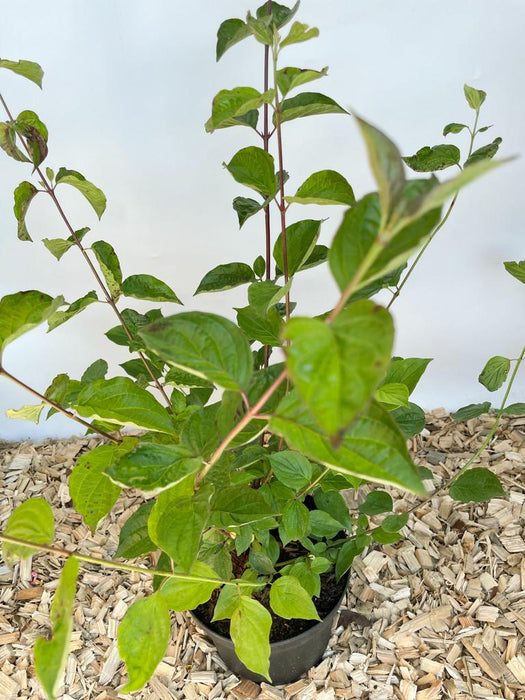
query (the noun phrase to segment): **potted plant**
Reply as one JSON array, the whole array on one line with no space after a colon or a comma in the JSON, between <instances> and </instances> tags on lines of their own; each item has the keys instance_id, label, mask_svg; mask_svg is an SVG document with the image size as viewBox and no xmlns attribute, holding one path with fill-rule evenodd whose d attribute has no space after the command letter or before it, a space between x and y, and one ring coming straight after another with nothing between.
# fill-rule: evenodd
<instances>
[{"instance_id":1,"label":"potted plant","mask_svg":"<svg viewBox=\"0 0 525 700\"><path fill-rule=\"evenodd\" d=\"M288 66L288 47L316 37L318 30L294 19L300 3L291 8L269 0L245 19L228 19L219 26L216 59L240 41L255 40L264 55L263 88L237 87L221 91L214 97L207 132L242 125L250 140L224 166L244 191L232 202L240 225L257 214L263 223L265 249L254 262L221 263L202 278L196 293L213 293L243 285L247 293L247 305L236 310L236 322L202 310L165 315L157 307L143 314L124 305L123 298L181 303L169 285L148 273L124 278L114 247L102 240L86 245L89 229L74 230L59 202L63 184L77 188L101 218L107 201L103 192L76 170L45 168L48 130L36 114L26 109L15 117L2 97L7 119L0 126L0 145L11 158L32 164L37 183L22 181L14 194L19 239L31 240L24 218L34 196L49 195L65 225L67 237L43 241L58 260L77 247L100 288L69 304L34 289L0 299L0 375L28 389L40 402L11 413L12 417L36 419L60 411L105 441L76 461L69 483L73 503L93 532L124 489L137 489L145 501L124 523L115 557L99 560L53 547L53 511L43 499L29 499L13 512L1 537L4 560L11 562L42 549L67 557L51 610L52 636L35 644L35 667L49 698L55 698L67 654L78 569L83 560L128 571L148 571L144 563L126 563L148 554L154 557L153 592L134 602L120 624L118 641L129 679L123 692L142 688L164 655L170 636L170 610L190 610L210 632L233 670L282 683L298 676L322 655L353 559L370 545L396 542L409 514L396 512L391 495L381 487L370 491L357 511L350 513L342 493L369 483L408 489L424 497L423 476L410 459L405 440L423 429L424 413L408 399L430 360L418 358L392 358L393 324L389 310L370 299L379 289L405 286L407 259L422 252L448 217L460 188L492 168L500 139L474 150L484 92L465 85L465 98L475 114L472 127L453 122L445 127L444 136L470 130L470 149L462 165L460 149L449 143L424 148L404 160L393 142L375 127L357 116L378 190L357 199L346 177L330 169L309 174L295 193L287 193L283 154L283 123L332 112L349 119L347 111L328 96L302 87L325 76L326 70ZM42 394L8 371L1 354L10 342L44 322L53 330L97 300L110 305L119 323L105 334L133 355L121 365L127 376L107 377L107 362L97 359L78 380L61 373ZM294 278L315 265L327 265L339 288L339 298L325 314L314 318L294 315ZM341 205L344 212L330 247L317 244L323 220L300 219L301 204ZM497 478L486 470L472 479L471 470L455 481L456 497L469 500L472 484L484 484L475 497L482 500L502 492ZM0 65L41 85L42 70L35 62L0 60ZM322 642L309 656L296 648L306 638ZM459 174L440 182L433 172L457 165ZM523 264L514 262L514 275L523 281ZM510 371L500 367L496 384L501 385ZM277 210L278 231L272 230L271 208ZM404 163L422 175L407 177ZM509 389L523 356L523 352L510 378ZM282 655L291 648L292 662Z\"/></svg>"}]
</instances>

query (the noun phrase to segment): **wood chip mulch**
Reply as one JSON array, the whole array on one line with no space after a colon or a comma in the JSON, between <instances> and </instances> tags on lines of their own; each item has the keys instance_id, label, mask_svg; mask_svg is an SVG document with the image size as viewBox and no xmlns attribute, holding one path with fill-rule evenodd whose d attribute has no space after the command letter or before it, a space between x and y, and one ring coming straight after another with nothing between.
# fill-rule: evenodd
<instances>
[{"instance_id":1,"label":"wood chip mulch","mask_svg":"<svg viewBox=\"0 0 525 700\"><path fill-rule=\"evenodd\" d=\"M154 677L143 690L126 696L142 700L253 699L329 700L359 698L369 700L496 699L525 700L525 417L506 418L480 461L499 475L509 497L484 504L460 504L439 493L412 513L401 542L370 550L354 563L347 599L322 662L299 681L281 688L241 681L227 670L210 643L185 614L175 613L172 642ZM0 445L0 528L13 508L30 497L43 496L54 506L57 522L57 545L97 557L110 557L117 547L119 528L141 500L124 494L93 537L72 508L66 479L79 452L97 443L93 438ZM60 697L64 700L106 700L119 697L118 689L125 681L125 667L119 658L116 640L118 625L132 601L150 591L151 576L113 572L85 564L80 574L72 644ZM51 555L38 554L9 571L0 561L0 699L45 698L34 673L32 653L35 638L47 633L50 604L63 560ZM435 478L425 484L433 492L471 456L493 425L494 417L487 415L464 424L454 423L443 409L427 415L427 428L411 443L416 462L432 469ZM396 511L405 511L417 503L417 498L399 494Z\"/></svg>"}]
</instances>

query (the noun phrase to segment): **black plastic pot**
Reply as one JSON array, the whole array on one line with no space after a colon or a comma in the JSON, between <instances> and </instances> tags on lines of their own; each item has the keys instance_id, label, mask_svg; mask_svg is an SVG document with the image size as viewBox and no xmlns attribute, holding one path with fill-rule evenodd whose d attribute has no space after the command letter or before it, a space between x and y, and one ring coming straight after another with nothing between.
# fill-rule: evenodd
<instances>
[{"instance_id":1,"label":"black plastic pot","mask_svg":"<svg viewBox=\"0 0 525 700\"><path fill-rule=\"evenodd\" d=\"M319 662L329 642L332 626L346 592L346 585L345 590L336 604L325 618L306 631L289 639L277 642L271 643L270 668L270 675L273 685L287 684L295 681ZM231 671L242 678L246 678L258 683L269 680L251 671L240 661L235 652L233 643L230 638L219 634L210 628L192 612L193 617L197 625L202 629L213 642L220 656Z\"/></svg>"}]
</instances>

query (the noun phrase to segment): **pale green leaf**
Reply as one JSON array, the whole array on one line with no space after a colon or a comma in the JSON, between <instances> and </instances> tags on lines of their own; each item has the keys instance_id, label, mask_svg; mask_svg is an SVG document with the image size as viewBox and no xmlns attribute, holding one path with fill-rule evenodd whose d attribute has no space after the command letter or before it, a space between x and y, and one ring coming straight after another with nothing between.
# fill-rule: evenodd
<instances>
[{"instance_id":1,"label":"pale green leaf","mask_svg":"<svg viewBox=\"0 0 525 700\"><path fill-rule=\"evenodd\" d=\"M375 400L382 404L384 408L390 411L394 410L400 407L408 408L409 404L408 400L409 396L409 391L406 385L402 383L383 383L375 392Z\"/></svg>"},{"instance_id":2,"label":"pale green leaf","mask_svg":"<svg viewBox=\"0 0 525 700\"><path fill-rule=\"evenodd\" d=\"M327 75L328 67L324 67L321 71L291 67L286 67L277 71L276 77L278 87L283 98L288 92L301 85L321 78Z\"/></svg>"},{"instance_id":3,"label":"pale green leaf","mask_svg":"<svg viewBox=\"0 0 525 700\"><path fill-rule=\"evenodd\" d=\"M6 409L6 416L11 419L27 420L38 424L42 411L46 406L45 402L37 405L25 405L18 409Z\"/></svg>"},{"instance_id":4,"label":"pale green leaf","mask_svg":"<svg viewBox=\"0 0 525 700\"><path fill-rule=\"evenodd\" d=\"M270 589L270 604L274 612L281 617L288 619L294 618L320 620L319 616L310 596L301 585L296 577L292 576L280 576L272 585Z\"/></svg>"},{"instance_id":5,"label":"pale green leaf","mask_svg":"<svg viewBox=\"0 0 525 700\"><path fill-rule=\"evenodd\" d=\"M485 100L486 96L486 92L477 89L472 87L465 84L464 87L464 91L465 97L468 103L471 108L477 111L481 106Z\"/></svg>"},{"instance_id":6,"label":"pale green leaf","mask_svg":"<svg viewBox=\"0 0 525 700\"><path fill-rule=\"evenodd\" d=\"M48 332L56 328L81 312L88 306L98 301L98 299L96 291L91 291L71 304L68 308L63 311L56 311L48 318Z\"/></svg>"},{"instance_id":7,"label":"pale green leaf","mask_svg":"<svg viewBox=\"0 0 525 700\"><path fill-rule=\"evenodd\" d=\"M49 318L64 301L61 296L55 298L38 291L31 290L4 296L0 301L0 355L7 345L25 333L35 328Z\"/></svg>"},{"instance_id":8,"label":"pale green leaf","mask_svg":"<svg viewBox=\"0 0 525 700\"><path fill-rule=\"evenodd\" d=\"M272 101L275 93L273 89L267 91L262 93L255 89L250 87L238 87L231 90L222 90L214 97L212 107L212 114L206 123L205 127L207 132L212 132L217 129L224 128L241 124L236 118L244 115L250 111L258 109L264 104Z\"/></svg>"},{"instance_id":9,"label":"pale green leaf","mask_svg":"<svg viewBox=\"0 0 525 700\"><path fill-rule=\"evenodd\" d=\"M64 168L60 168L56 176L56 184L68 184L81 192L91 205L100 219L106 208L106 197L102 191L78 172Z\"/></svg>"},{"instance_id":10,"label":"pale green leaf","mask_svg":"<svg viewBox=\"0 0 525 700\"><path fill-rule=\"evenodd\" d=\"M159 595L163 598L170 609L177 611L185 611L194 609L199 605L209 600L213 592L221 583L215 582L175 579L166 579L166 581L159 590ZM189 573L191 576L215 579L219 578L214 570L209 566L202 562L196 561ZM179 569L175 568L174 573L184 573Z\"/></svg>"},{"instance_id":11,"label":"pale green leaf","mask_svg":"<svg viewBox=\"0 0 525 700\"><path fill-rule=\"evenodd\" d=\"M232 615L230 629L230 635L234 644L236 654L248 669L269 679L269 666L270 648L269 637L272 620L270 613L256 600L242 595L238 607Z\"/></svg>"},{"instance_id":12,"label":"pale green leaf","mask_svg":"<svg viewBox=\"0 0 525 700\"><path fill-rule=\"evenodd\" d=\"M71 248L76 245L76 242L72 235L66 239L56 238L58 239L49 239L45 238L41 240L46 247L57 260L60 260L65 253ZM80 242L84 236L90 231L90 228L85 227L75 232L75 236Z\"/></svg>"},{"instance_id":13,"label":"pale green leaf","mask_svg":"<svg viewBox=\"0 0 525 700\"><path fill-rule=\"evenodd\" d=\"M33 82L42 88L42 82L44 71L38 63L32 61L24 60L12 61L5 59L0 59L0 68L5 68Z\"/></svg>"},{"instance_id":14,"label":"pale green leaf","mask_svg":"<svg viewBox=\"0 0 525 700\"><path fill-rule=\"evenodd\" d=\"M25 501L14 510L8 519L3 531L4 535L38 544L51 544L54 537L54 519L52 510L49 504L42 498L33 498ZM5 561L10 564L17 560L30 556L36 549L22 545L3 543L2 548L2 554Z\"/></svg>"}]
</instances>

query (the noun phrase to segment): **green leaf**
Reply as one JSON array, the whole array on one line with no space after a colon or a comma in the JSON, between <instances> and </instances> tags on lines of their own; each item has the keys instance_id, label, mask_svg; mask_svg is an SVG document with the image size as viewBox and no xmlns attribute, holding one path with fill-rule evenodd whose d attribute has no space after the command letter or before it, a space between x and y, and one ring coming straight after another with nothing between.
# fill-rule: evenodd
<instances>
[{"instance_id":1,"label":"green leaf","mask_svg":"<svg viewBox=\"0 0 525 700\"><path fill-rule=\"evenodd\" d=\"M256 311L264 315L271 306L275 305L286 293L289 289L290 285L279 286L268 280L252 283L248 289L248 298L250 306Z\"/></svg>"},{"instance_id":2,"label":"green leaf","mask_svg":"<svg viewBox=\"0 0 525 700\"><path fill-rule=\"evenodd\" d=\"M449 123L444 127L443 132L443 136L446 136L451 133L456 134L460 133L464 129L468 129L467 125L459 123Z\"/></svg>"},{"instance_id":3,"label":"green leaf","mask_svg":"<svg viewBox=\"0 0 525 700\"><path fill-rule=\"evenodd\" d=\"M135 488L147 493L157 493L174 485L190 474L194 474L202 464L202 459L193 458L192 452L185 447L178 445L151 444L145 443L138 446L135 450L124 455L105 470L105 474L115 483L123 487Z\"/></svg>"},{"instance_id":4,"label":"green leaf","mask_svg":"<svg viewBox=\"0 0 525 700\"><path fill-rule=\"evenodd\" d=\"M424 411L420 407L409 401L408 408L401 407L393 411L391 414L400 429L406 438L411 438L420 433L424 429L426 420Z\"/></svg>"},{"instance_id":5,"label":"green leaf","mask_svg":"<svg viewBox=\"0 0 525 700\"><path fill-rule=\"evenodd\" d=\"M156 550L156 546L151 540L148 533L148 520L152 509L155 504L154 498L142 504L126 521L122 527L119 536L119 544L115 554L116 557L122 557L128 559L132 559Z\"/></svg>"},{"instance_id":6,"label":"green leaf","mask_svg":"<svg viewBox=\"0 0 525 700\"><path fill-rule=\"evenodd\" d=\"M320 538L323 537L330 539L336 536L342 529L341 523L323 510L313 510L309 512L309 528L313 536Z\"/></svg>"},{"instance_id":7,"label":"green leaf","mask_svg":"<svg viewBox=\"0 0 525 700\"><path fill-rule=\"evenodd\" d=\"M374 515L392 511L393 507L393 501L391 495L385 491L375 490L367 494L365 500L359 507L359 511L367 515Z\"/></svg>"},{"instance_id":8,"label":"green leaf","mask_svg":"<svg viewBox=\"0 0 525 700\"><path fill-rule=\"evenodd\" d=\"M330 325L317 319L305 318L295 318L288 322L283 337L291 341L291 345L286 351L288 370L296 388L318 424L327 434L334 435L345 429L368 402L370 395L383 377L389 362L393 340L393 324L389 312L366 299L347 306Z\"/></svg>"},{"instance_id":9,"label":"green leaf","mask_svg":"<svg viewBox=\"0 0 525 700\"><path fill-rule=\"evenodd\" d=\"M372 539L367 535L362 535L347 541L339 550L337 554L336 565L336 577L338 581L342 576L351 566L356 556L359 556L370 543Z\"/></svg>"},{"instance_id":10,"label":"green leaf","mask_svg":"<svg viewBox=\"0 0 525 700\"><path fill-rule=\"evenodd\" d=\"M484 502L494 498L501 498L506 496L498 477L489 470L485 468L473 468L460 475L449 490L449 494L451 498L465 503L474 502Z\"/></svg>"},{"instance_id":11,"label":"green leaf","mask_svg":"<svg viewBox=\"0 0 525 700\"><path fill-rule=\"evenodd\" d=\"M127 451L131 450L135 444L135 439L128 438L120 445L100 445L78 459L69 478L69 488L74 507L79 512L90 529L94 533L102 518L110 512L118 498L121 489L110 481L104 472L116 460Z\"/></svg>"},{"instance_id":12,"label":"green leaf","mask_svg":"<svg viewBox=\"0 0 525 700\"><path fill-rule=\"evenodd\" d=\"M32 498L19 505L11 514L2 533L8 536L28 541L37 544L51 544L54 537L54 519L52 510L49 504L42 498ZM34 552L35 548L15 544L3 543L2 548L2 554L6 564L12 564L15 560L26 558Z\"/></svg>"},{"instance_id":13,"label":"green leaf","mask_svg":"<svg viewBox=\"0 0 525 700\"><path fill-rule=\"evenodd\" d=\"M302 204L334 205L339 204L351 206L355 204L355 197L352 188L345 178L337 172L332 170L324 170L312 174L299 188L293 197L285 197L286 201Z\"/></svg>"},{"instance_id":14,"label":"green leaf","mask_svg":"<svg viewBox=\"0 0 525 700\"><path fill-rule=\"evenodd\" d=\"M241 595L237 609L232 614L230 629L230 635L234 644L235 652L244 665L252 671L262 675L270 680L269 673L269 666L270 648L269 637L272 620L270 613L258 601Z\"/></svg>"},{"instance_id":15,"label":"green leaf","mask_svg":"<svg viewBox=\"0 0 525 700\"><path fill-rule=\"evenodd\" d=\"M270 463L275 476L282 484L297 491L308 485L312 479L313 471L313 466L307 458L295 452L288 450L282 450L269 456Z\"/></svg>"},{"instance_id":16,"label":"green leaf","mask_svg":"<svg viewBox=\"0 0 525 700\"><path fill-rule=\"evenodd\" d=\"M214 314L198 312L187 312L162 319L140 330L139 334L149 348L166 362L185 371L198 376L225 388L236 391L247 388L252 372L252 357L249 344L244 334L237 326L227 319Z\"/></svg>"},{"instance_id":17,"label":"green leaf","mask_svg":"<svg viewBox=\"0 0 525 700\"><path fill-rule=\"evenodd\" d=\"M514 403L507 406L503 409L502 413L508 415L525 415L525 403Z\"/></svg>"},{"instance_id":18,"label":"green leaf","mask_svg":"<svg viewBox=\"0 0 525 700\"><path fill-rule=\"evenodd\" d=\"M89 383L100 379L104 379L108 371L108 364L106 360L102 359L98 359L89 366L84 372L81 378L81 383Z\"/></svg>"},{"instance_id":19,"label":"green leaf","mask_svg":"<svg viewBox=\"0 0 525 700\"><path fill-rule=\"evenodd\" d=\"M200 499L187 498L183 500L176 499L164 501L158 499L149 520L148 527L150 538L174 560L185 571L189 571L195 562L200 546L202 534L207 525L209 514L209 504L207 499L206 489L202 488L199 492ZM180 487L186 490L188 482L184 480L174 488ZM167 499L171 498L171 491L165 491Z\"/></svg>"},{"instance_id":20,"label":"green leaf","mask_svg":"<svg viewBox=\"0 0 525 700\"><path fill-rule=\"evenodd\" d=\"M66 310L54 312L48 319L48 332L59 326L78 314L85 309L85 308L98 300L97 294L95 291L91 291L71 304Z\"/></svg>"},{"instance_id":21,"label":"green leaf","mask_svg":"<svg viewBox=\"0 0 525 700\"><path fill-rule=\"evenodd\" d=\"M182 303L171 288L166 284L154 276L145 274L131 275L122 283L121 290L124 296L145 300L164 302L172 302L180 304Z\"/></svg>"},{"instance_id":22,"label":"green leaf","mask_svg":"<svg viewBox=\"0 0 525 700\"><path fill-rule=\"evenodd\" d=\"M36 187L31 183L27 181L23 181L18 185L14 191L14 213L18 223L18 238L23 241L32 241L27 229L25 222L25 218L30 204L33 198L37 195L38 191Z\"/></svg>"},{"instance_id":23,"label":"green leaf","mask_svg":"<svg viewBox=\"0 0 525 700\"><path fill-rule=\"evenodd\" d=\"M241 149L234 155L229 164L224 165L236 181L256 191L265 197L273 196L277 190L278 184L273 157L262 149L254 146Z\"/></svg>"},{"instance_id":24,"label":"green leaf","mask_svg":"<svg viewBox=\"0 0 525 700\"><path fill-rule=\"evenodd\" d=\"M56 184L68 184L81 192L91 205L100 219L106 208L106 197L102 191L77 171L67 169L62 167L59 170L56 176Z\"/></svg>"},{"instance_id":25,"label":"green leaf","mask_svg":"<svg viewBox=\"0 0 525 700\"><path fill-rule=\"evenodd\" d=\"M18 115L13 124L15 130L20 137L24 139L27 147L31 153L31 159L35 167L41 164L48 154L47 139L48 141L48 131L46 126L41 121L36 113L30 110L25 110Z\"/></svg>"},{"instance_id":26,"label":"green leaf","mask_svg":"<svg viewBox=\"0 0 525 700\"><path fill-rule=\"evenodd\" d=\"M330 97L319 93L304 92L299 94L294 97L286 99L281 103L280 112L280 122L282 123L304 117L333 113L334 114L347 114L349 113ZM274 114L274 125L276 120Z\"/></svg>"},{"instance_id":27,"label":"green leaf","mask_svg":"<svg viewBox=\"0 0 525 700\"><path fill-rule=\"evenodd\" d=\"M408 408L409 404L408 400L409 396L409 391L405 384L399 383L383 383L375 392L375 400L379 402L383 407L390 411L394 410L400 407Z\"/></svg>"},{"instance_id":28,"label":"green leaf","mask_svg":"<svg viewBox=\"0 0 525 700\"><path fill-rule=\"evenodd\" d=\"M264 547L258 541L254 541L251 545L249 553L249 565L258 573L264 575L271 575L275 574L274 562ZM270 541L276 542L272 537Z\"/></svg>"},{"instance_id":29,"label":"green leaf","mask_svg":"<svg viewBox=\"0 0 525 700\"><path fill-rule=\"evenodd\" d=\"M308 25L298 22L294 22L287 36L280 42L280 48L284 48L285 46L297 43L301 43L308 40L319 36L319 32L318 28L308 26Z\"/></svg>"},{"instance_id":30,"label":"green leaf","mask_svg":"<svg viewBox=\"0 0 525 700\"><path fill-rule=\"evenodd\" d=\"M37 638L34 649L35 669L38 677L49 699L55 700L65 670L72 632L76 585L79 569L79 561L74 557L69 557L65 562L53 600L50 612L51 632L51 639Z\"/></svg>"},{"instance_id":31,"label":"green leaf","mask_svg":"<svg viewBox=\"0 0 525 700\"><path fill-rule=\"evenodd\" d=\"M206 380L174 367L169 370L165 376L165 384L173 384L177 386L207 388L213 388L213 384L212 384Z\"/></svg>"},{"instance_id":32,"label":"green leaf","mask_svg":"<svg viewBox=\"0 0 525 700\"><path fill-rule=\"evenodd\" d=\"M300 85L319 79L327 75L328 67L324 67L321 71L291 67L286 67L277 71L276 78L278 87L280 92L283 97L289 92Z\"/></svg>"},{"instance_id":33,"label":"green leaf","mask_svg":"<svg viewBox=\"0 0 525 700\"><path fill-rule=\"evenodd\" d=\"M212 622L231 618L235 612L239 607L242 595L240 587L229 585L222 588L219 594L215 608Z\"/></svg>"},{"instance_id":34,"label":"green leaf","mask_svg":"<svg viewBox=\"0 0 525 700\"><path fill-rule=\"evenodd\" d=\"M233 207L238 216L239 224L239 228L241 228L248 218L253 216L263 209L264 204L250 198L240 197L236 197L233 201ZM262 276L264 273L264 268L261 274L256 271L257 276Z\"/></svg>"},{"instance_id":35,"label":"green leaf","mask_svg":"<svg viewBox=\"0 0 525 700\"><path fill-rule=\"evenodd\" d=\"M174 428L172 422L166 410L149 392L141 388L129 378L123 377L116 377L111 379L94 381L86 386L81 390L77 400L77 410L82 416L93 417L104 422L113 423L120 425L143 428L168 433L174 433Z\"/></svg>"},{"instance_id":36,"label":"green leaf","mask_svg":"<svg viewBox=\"0 0 525 700\"><path fill-rule=\"evenodd\" d=\"M410 395L413 392L416 386L428 365L433 360L430 358L409 358L393 357L385 378L384 384L397 383L403 383L408 389Z\"/></svg>"},{"instance_id":37,"label":"green leaf","mask_svg":"<svg viewBox=\"0 0 525 700\"><path fill-rule=\"evenodd\" d=\"M260 342L264 345L281 346L280 333L283 325L283 321L279 314L275 309L271 309L266 313L260 313L249 306L240 309L236 309L238 325L242 328L246 335L251 340L256 340Z\"/></svg>"},{"instance_id":38,"label":"green leaf","mask_svg":"<svg viewBox=\"0 0 525 700\"><path fill-rule=\"evenodd\" d=\"M26 60L12 61L5 59L0 59L0 68L5 68L33 82L42 88L42 82L44 71L38 63Z\"/></svg>"},{"instance_id":39,"label":"green leaf","mask_svg":"<svg viewBox=\"0 0 525 700\"><path fill-rule=\"evenodd\" d=\"M468 103L471 108L477 111L481 106L485 100L486 96L486 92L476 89L465 84L464 87L464 91L465 97Z\"/></svg>"},{"instance_id":40,"label":"green leaf","mask_svg":"<svg viewBox=\"0 0 525 700\"><path fill-rule=\"evenodd\" d=\"M317 508L329 514L342 526L346 529L352 530L353 522L350 516L348 506L343 497L339 492L334 490L324 491L317 489L314 493L314 500Z\"/></svg>"},{"instance_id":41,"label":"green leaf","mask_svg":"<svg viewBox=\"0 0 525 700\"><path fill-rule=\"evenodd\" d=\"M477 404L470 404L463 407L459 409L455 412L450 414L454 421L467 421L478 417L483 414L488 412L491 405L490 401Z\"/></svg>"},{"instance_id":42,"label":"green leaf","mask_svg":"<svg viewBox=\"0 0 525 700\"><path fill-rule=\"evenodd\" d=\"M121 286L122 284L122 272L118 258L112 246L108 243L104 241L97 241L90 246L94 252L111 294L112 298L117 302L122 292Z\"/></svg>"},{"instance_id":43,"label":"green leaf","mask_svg":"<svg viewBox=\"0 0 525 700\"><path fill-rule=\"evenodd\" d=\"M32 290L4 296L0 301L0 356L5 347L17 338L36 327L45 321L54 313L56 309L64 303L63 296L54 298L41 292Z\"/></svg>"},{"instance_id":44,"label":"green leaf","mask_svg":"<svg viewBox=\"0 0 525 700\"><path fill-rule=\"evenodd\" d=\"M390 415L376 404L372 404L366 413L356 420L343 438L340 446L336 448L332 445L327 437L320 432L301 403L296 393L292 391L282 400L277 412L270 421L270 429L285 438L289 447L337 472L377 483L394 484L423 495L425 491L407 451L405 438L400 432Z\"/></svg>"},{"instance_id":45,"label":"green leaf","mask_svg":"<svg viewBox=\"0 0 525 700\"><path fill-rule=\"evenodd\" d=\"M254 280L255 276L251 267L245 263L239 262L235 262L217 266L207 273L201 281L194 295L205 292L214 292L226 290L248 283Z\"/></svg>"},{"instance_id":46,"label":"green leaf","mask_svg":"<svg viewBox=\"0 0 525 700\"><path fill-rule=\"evenodd\" d=\"M17 147L17 134L13 124L13 122L0 122L0 146L8 156L20 162L30 162L30 159Z\"/></svg>"},{"instance_id":47,"label":"green leaf","mask_svg":"<svg viewBox=\"0 0 525 700\"><path fill-rule=\"evenodd\" d=\"M373 540L380 544L391 544L400 540L403 537L397 532L389 532L385 530L381 527L377 527L371 531L371 536Z\"/></svg>"},{"instance_id":48,"label":"green leaf","mask_svg":"<svg viewBox=\"0 0 525 700\"><path fill-rule=\"evenodd\" d=\"M525 260L517 262L509 261L504 263L505 268L510 274L521 282L525 283Z\"/></svg>"},{"instance_id":49,"label":"green leaf","mask_svg":"<svg viewBox=\"0 0 525 700\"><path fill-rule=\"evenodd\" d=\"M479 382L483 385L490 391L495 391L501 387L504 383L510 370L510 359L500 356L495 356L489 359L478 378Z\"/></svg>"},{"instance_id":50,"label":"green leaf","mask_svg":"<svg viewBox=\"0 0 525 700\"><path fill-rule=\"evenodd\" d=\"M458 165L461 157L461 152L456 146L448 144L441 144L431 147L426 146L418 150L415 155L408 157L403 157L403 161L413 170L417 172L432 172L445 169L454 165Z\"/></svg>"},{"instance_id":51,"label":"green leaf","mask_svg":"<svg viewBox=\"0 0 525 700\"><path fill-rule=\"evenodd\" d=\"M310 597L306 591L301 585L296 577L284 575L277 579L272 585L270 589L270 604L274 612L281 617L288 619L294 618L320 620L318 613Z\"/></svg>"},{"instance_id":52,"label":"green leaf","mask_svg":"<svg viewBox=\"0 0 525 700\"><path fill-rule=\"evenodd\" d=\"M185 611L194 609L199 605L209 600L213 592L220 584L216 581L215 583L202 581L173 579L167 579L158 592L160 596L171 610L180 611ZM217 578L217 574L206 564L197 560L189 572L192 576L208 578ZM174 573L184 573L176 568Z\"/></svg>"},{"instance_id":53,"label":"green leaf","mask_svg":"<svg viewBox=\"0 0 525 700\"><path fill-rule=\"evenodd\" d=\"M373 173L379 190L379 199L385 222L387 221L392 211L401 199L405 186L405 178L402 159L397 147L388 137L375 127L361 119L357 117L357 121L366 145L370 164Z\"/></svg>"},{"instance_id":54,"label":"green leaf","mask_svg":"<svg viewBox=\"0 0 525 700\"><path fill-rule=\"evenodd\" d=\"M165 655L171 632L171 621L168 607L158 592L135 601L127 611L118 628L118 648L120 657L126 664L128 676L128 683L119 691L124 693L141 689L153 674L157 666Z\"/></svg>"},{"instance_id":55,"label":"green leaf","mask_svg":"<svg viewBox=\"0 0 525 700\"><path fill-rule=\"evenodd\" d=\"M496 137L491 143L479 148L472 153L469 157L465 163L465 167L477 162L493 158L499 150L499 146L503 140L499 137Z\"/></svg>"},{"instance_id":56,"label":"green leaf","mask_svg":"<svg viewBox=\"0 0 525 700\"><path fill-rule=\"evenodd\" d=\"M56 238L58 239L50 239L44 238L42 241L46 247L57 260L60 260L65 253L72 247L76 245L76 242L72 235L66 239ZM91 230L87 227L75 231L76 238L80 241Z\"/></svg>"},{"instance_id":57,"label":"green leaf","mask_svg":"<svg viewBox=\"0 0 525 700\"><path fill-rule=\"evenodd\" d=\"M247 485L237 485L224 488L216 493L213 503L212 518L215 527L228 528L260 521L272 515L272 510L259 491L254 489Z\"/></svg>"},{"instance_id":58,"label":"green leaf","mask_svg":"<svg viewBox=\"0 0 525 700\"><path fill-rule=\"evenodd\" d=\"M280 538L284 547L289 541L300 540L308 535L309 529L309 511L305 505L295 500L287 502L283 510L280 531Z\"/></svg>"},{"instance_id":59,"label":"green leaf","mask_svg":"<svg viewBox=\"0 0 525 700\"><path fill-rule=\"evenodd\" d=\"M244 115L250 111L258 109L264 104L269 103L274 99L275 91L272 89L262 93L255 89L250 87L238 87L231 90L222 90L214 97L212 107L212 115L205 125L206 131L210 133L217 129L238 125L240 122L236 118Z\"/></svg>"},{"instance_id":60,"label":"green leaf","mask_svg":"<svg viewBox=\"0 0 525 700\"><path fill-rule=\"evenodd\" d=\"M407 524L409 515L406 511L405 513L393 514L385 517L381 524L381 527L384 531L393 533L399 531Z\"/></svg>"},{"instance_id":61,"label":"green leaf","mask_svg":"<svg viewBox=\"0 0 525 700\"><path fill-rule=\"evenodd\" d=\"M288 276L293 276L309 258L313 251L319 236L322 221L318 220L303 220L290 225L286 227L287 250ZM282 234L280 234L275 243L273 250L273 256L277 266L279 274L283 274L284 268Z\"/></svg>"},{"instance_id":62,"label":"green leaf","mask_svg":"<svg viewBox=\"0 0 525 700\"><path fill-rule=\"evenodd\" d=\"M37 405L25 405L18 409L7 409L5 413L7 418L14 419L27 420L38 424L42 411L46 406L45 402Z\"/></svg>"},{"instance_id":63,"label":"green leaf","mask_svg":"<svg viewBox=\"0 0 525 700\"><path fill-rule=\"evenodd\" d=\"M285 25L294 17L300 5L299 0L291 9L274 1L272 1L270 20L270 24L275 26L278 30ZM268 16L268 3L264 2L256 11L256 16L259 18L264 18Z\"/></svg>"},{"instance_id":64,"label":"green leaf","mask_svg":"<svg viewBox=\"0 0 525 700\"><path fill-rule=\"evenodd\" d=\"M247 23L254 38L261 43L265 45L272 45L274 34L271 25L271 20L269 16L265 16L258 18L253 17L249 12L247 18Z\"/></svg>"},{"instance_id":65,"label":"green leaf","mask_svg":"<svg viewBox=\"0 0 525 700\"><path fill-rule=\"evenodd\" d=\"M220 26L217 34L216 59L218 62L222 56L230 47L248 37L251 33L249 27L240 19L233 18L224 21Z\"/></svg>"}]
</instances>

